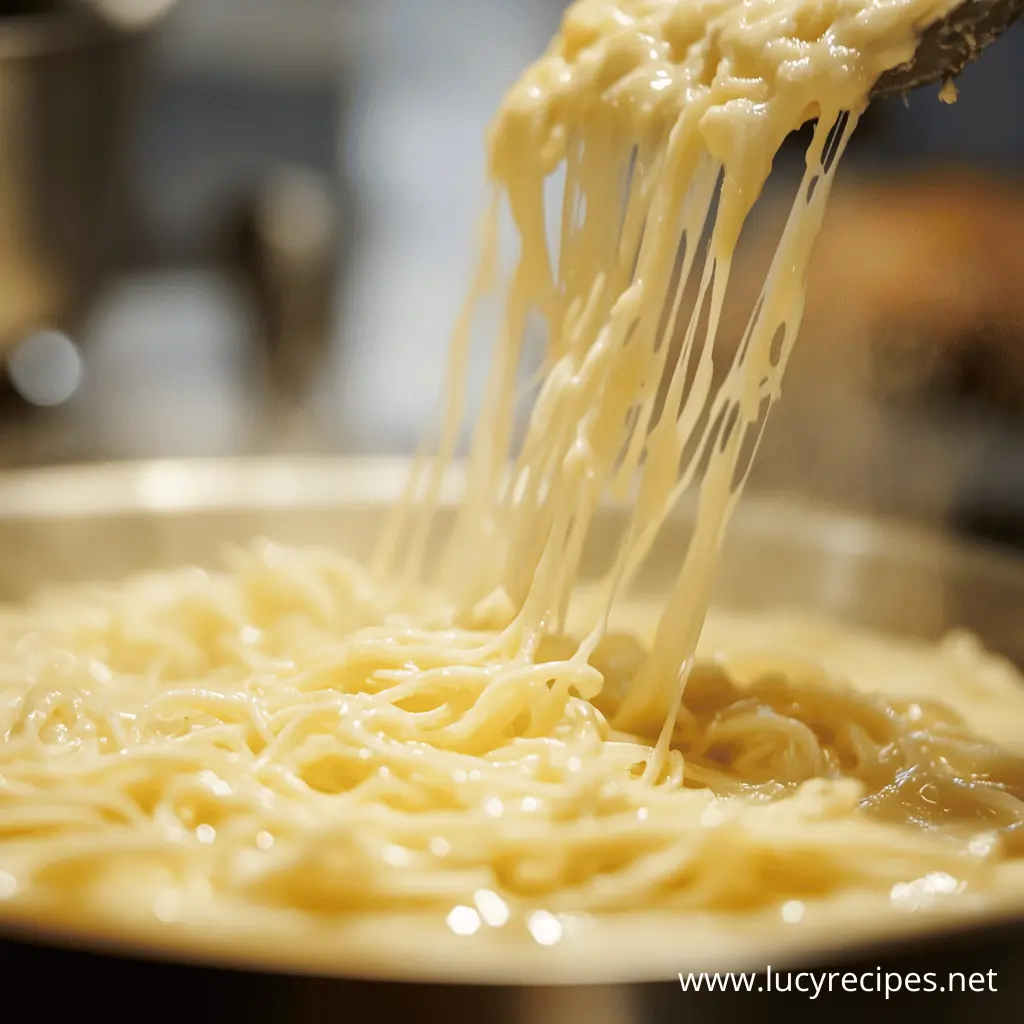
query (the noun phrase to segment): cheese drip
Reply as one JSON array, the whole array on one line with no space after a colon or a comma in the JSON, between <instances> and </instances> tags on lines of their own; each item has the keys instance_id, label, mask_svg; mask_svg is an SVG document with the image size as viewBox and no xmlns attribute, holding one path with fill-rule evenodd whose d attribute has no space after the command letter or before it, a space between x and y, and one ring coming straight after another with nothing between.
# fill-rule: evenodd
<instances>
[{"instance_id":1,"label":"cheese drip","mask_svg":"<svg viewBox=\"0 0 1024 1024\"><path fill-rule=\"evenodd\" d=\"M631 521L607 584L606 609L628 588L664 522L686 491L699 487L699 516L675 586L666 600L656 641L614 716L616 726L635 730L666 722L653 771L662 758L704 618L722 537L747 475L801 323L807 267L839 158L879 74L912 57L918 30L948 10L949 0L807 3L652 0L583 0L571 6L551 47L508 94L489 132L489 169L496 193L486 225L481 273L454 335L448 377L449 395L436 458L419 466L377 560L381 570L403 562L407 580L421 578L431 514L461 426L472 315L497 268L498 206L506 200L519 235L519 258L512 275L482 414L476 426L468 469L468 492L435 579L469 622L479 609L511 608L520 656L532 659L542 633L562 631L590 525L602 500L628 498L635 504ZM737 241L786 135L814 116L817 121L803 176L769 273L722 385L711 387L715 344ZM548 350L523 444L514 452L512 442L522 341L529 314L539 312L547 328ZM565 175L557 253L549 252L543 184L561 165ZM576 653L582 665L607 629L604 615ZM681 329L684 339L675 364L667 365L672 339ZM693 304L683 303L689 285L699 282ZM667 399L658 407L659 386L668 380Z\"/></svg>"}]
</instances>

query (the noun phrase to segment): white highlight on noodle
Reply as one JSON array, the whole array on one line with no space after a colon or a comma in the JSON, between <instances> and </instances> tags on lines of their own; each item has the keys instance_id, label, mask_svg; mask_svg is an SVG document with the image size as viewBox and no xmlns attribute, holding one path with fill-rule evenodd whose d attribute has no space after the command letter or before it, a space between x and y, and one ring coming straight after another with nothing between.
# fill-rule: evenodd
<instances>
[{"instance_id":1,"label":"white highlight on noodle","mask_svg":"<svg viewBox=\"0 0 1024 1024\"><path fill-rule=\"evenodd\" d=\"M470 936L476 933L481 925L481 919L477 911L470 907L460 905L452 909L447 918L448 925L452 932L461 936Z\"/></svg>"},{"instance_id":2,"label":"white highlight on noodle","mask_svg":"<svg viewBox=\"0 0 1024 1024\"><path fill-rule=\"evenodd\" d=\"M508 922L510 914L508 906L500 896L488 890L479 890L474 897L475 904L482 919L489 925L496 928L502 927Z\"/></svg>"},{"instance_id":3,"label":"white highlight on noodle","mask_svg":"<svg viewBox=\"0 0 1024 1024\"><path fill-rule=\"evenodd\" d=\"M552 946L559 942L563 935L563 929L559 920L548 912L542 910L532 913L528 920L528 928L535 941L544 946Z\"/></svg>"},{"instance_id":4,"label":"white highlight on noodle","mask_svg":"<svg viewBox=\"0 0 1024 1024\"><path fill-rule=\"evenodd\" d=\"M806 909L802 901L790 900L783 904L781 911L781 915L784 922L788 924L797 924L803 919Z\"/></svg>"}]
</instances>

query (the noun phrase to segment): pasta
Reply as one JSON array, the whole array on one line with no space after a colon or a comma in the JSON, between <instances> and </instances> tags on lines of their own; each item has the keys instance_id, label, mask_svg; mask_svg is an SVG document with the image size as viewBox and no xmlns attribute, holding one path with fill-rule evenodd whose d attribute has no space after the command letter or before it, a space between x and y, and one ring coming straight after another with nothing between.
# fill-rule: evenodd
<instances>
[{"instance_id":1,"label":"pasta","mask_svg":"<svg viewBox=\"0 0 1024 1024\"><path fill-rule=\"evenodd\" d=\"M548 51L507 96L488 137L494 199L486 219L480 273L454 334L440 433L415 462L408 489L366 567L329 552L261 544L235 551L220 571L190 569L44 593L0 613L0 905L5 911L236 928L255 935L316 934L341 923L409 914L463 938L487 929L555 945L575 915L671 914L682 925L703 913L738 919L861 892L890 902L925 889L952 897L1019 890L1024 761L971 718L971 685L1003 716L1024 702L1016 671L959 637L929 649L795 619L744 652L758 622L707 611L718 553L800 325L804 276L837 161L877 76L911 56L917 31L949 6L936 0L730 3L723 0L577 0ZM802 181L763 291L721 385L712 389L716 334L736 242L785 136L810 117L818 118ZM499 276L497 236L506 203L519 239L482 414L474 427L465 494L449 537L433 533L443 475L455 454L466 403L466 366L475 309ZM631 586L678 501L695 490L699 514L674 587L655 604L637 605ZM578 582L594 519L606 500L630 501L630 521L606 576L588 592ZM531 315L544 321L548 346L531 395L518 393L525 327ZM915 678L947 681L909 694L859 671L866 651ZM564 169L558 240L551 252L545 181ZM520 400L528 402L525 436L514 431ZM675 331L684 334L676 363L667 364Z\"/></svg>"}]
</instances>

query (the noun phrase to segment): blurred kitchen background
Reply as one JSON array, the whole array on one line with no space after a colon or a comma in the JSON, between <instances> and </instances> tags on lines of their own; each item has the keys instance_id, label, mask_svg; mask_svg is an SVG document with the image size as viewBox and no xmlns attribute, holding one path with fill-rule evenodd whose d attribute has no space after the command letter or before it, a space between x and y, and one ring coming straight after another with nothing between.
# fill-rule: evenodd
<instances>
[{"instance_id":1,"label":"blurred kitchen background","mask_svg":"<svg viewBox=\"0 0 1024 1024\"><path fill-rule=\"evenodd\" d=\"M6 356L0 387L0 466L91 460L284 452L397 454L410 452L434 408L449 332L472 270L475 219L484 198L482 131L505 89L548 42L566 5L555 0L0 0L0 348ZM850 146L814 266L804 330L755 478L762 488L800 491L820 501L954 525L989 539L1024 543L1024 29L1021 23L961 77L959 102L946 107L933 90L872 108ZM758 252L774 240L767 226L752 242L749 282L758 282ZM781 164L802 158L797 141Z\"/></svg>"}]
</instances>

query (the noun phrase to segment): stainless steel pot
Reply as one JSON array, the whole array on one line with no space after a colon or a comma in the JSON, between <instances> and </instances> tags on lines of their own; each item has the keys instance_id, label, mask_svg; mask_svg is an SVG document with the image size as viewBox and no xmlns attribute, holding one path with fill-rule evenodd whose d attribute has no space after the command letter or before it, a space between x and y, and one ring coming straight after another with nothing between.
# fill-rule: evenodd
<instances>
[{"instance_id":1,"label":"stainless steel pot","mask_svg":"<svg viewBox=\"0 0 1024 1024\"><path fill-rule=\"evenodd\" d=\"M0 476L0 598L13 598L44 582L107 579L141 568L215 560L220 546L265 534L286 542L329 545L359 555L371 542L386 506L401 492L405 463L318 459L148 463L32 471ZM0 939L0 977L14 978L35 970L62 981L45 998L52 1013L65 996L75 1008L99 1000L106 1015L133 1007L110 997L139 987L159 992L160 1008L201 1020L283 1021L307 1024L348 1019L555 1024L576 1020L606 1024L650 1024L688 1019L709 1021L759 1015L782 994L760 997L754 993L685 993L670 974L662 983L587 985L533 984L528 976L517 985L408 984L333 977L323 963L303 975L268 956L243 964L213 949L185 963L175 953L9 928ZM742 504L733 523L719 576L718 601L736 607L802 606L827 611L861 624L928 639L953 626L969 626L990 646L1024 664L1020 624L1024 598L1024 562L919 531L754 496ZM786 962L787 969L843 974L933 972L938 978L994 971L995 991L927 995L896 993L887 1002L908 1010L926 1001L930 1021L968 1020L981 1006L994 1018L1018 1009L1024 978L1024 921L1010 918L957 933L924 930L911 939L854 942L840 934ZM874 998L862 992L848 993L839 984L813 1001L797 993L786 998L786 1014L823 1013L860 1020ZM669 579L689 528L685 513L670 524L642 583L655 590ZM606 561L624 512L608 509L599 523L586 564L594 572ZM775 949L737 958L736 969L757 972L779 960ZM457 495L460 480L453 475L447 498Z\"/></svg>"},{"instance_id":2,"label":"stainless steel pot","mask_svg":"<svg viewBox=\"0 0 1024 1024\"><path fill-rule=\"evenodd\" d=\"M155 34L177 0L25 0L0 8L0 369L18 346L55 332L74 336L98 291L115 272L163 265L170 258L153 244L135 189L135 144ZM323 360L331 335L340 238L335 182L302 168L280 167L247 195L238 196L238 209L225 211L224 236L183 255L190 261L218 264L238 277L250 303L270 385L285 402L300 402ZM33 360L44 364L35 374L61 371L43 346Z\"/></svg>"},{"instance_id":3,"label":"stainless steel pot","mask_svg":"<svg viewBox=\"0 0 1024 1024\"><path fill-rule=\"evenodd\" d=\"M24 0L0 10L0 282L0 350L22 339L28 331L68 326L104 276L116 252L128 209L127 157L149 39L173 0L154 3L30 2Z\"/></svg>"}]
</instances>

